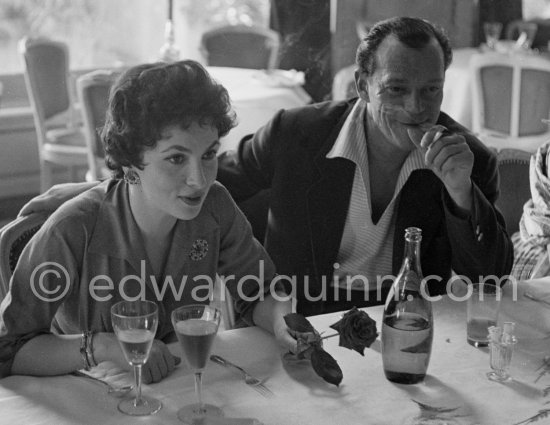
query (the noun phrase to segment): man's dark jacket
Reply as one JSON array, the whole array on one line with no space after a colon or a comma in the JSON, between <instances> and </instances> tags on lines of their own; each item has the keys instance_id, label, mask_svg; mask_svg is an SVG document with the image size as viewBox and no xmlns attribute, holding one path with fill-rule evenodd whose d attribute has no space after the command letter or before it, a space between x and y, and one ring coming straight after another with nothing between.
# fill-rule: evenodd
<instances>
[{"instance_id":1,"label":"man's dark jacket","mask_svg":"<svg viewBox=\"0 0 550 425\"><path fill-rule=\"evenodd\" d=\"M226 152L220 156L218 180L228 188L237 202L247 199L262 189L270 187L270 207L264 245L276 265L279 274L297 277L298 311L306 315L323 313L324 301L308 302L304 294L306 276L310 279L307 292L312 297L321 294L323 277L327 286L331 281L347 214L356 165L351 161L341 158L330 159L326 158L356 100L341 102L327 102L278 112L272 120L255 134L242 139L237 152ZM453 210L453 204L442 183L431 170L414 170L400 192L393 242L393 275L397 274L403 258L405 228L412 226L422 228L421 261L424 276L437 275L441 280L431 279L428 284L431 295L445 293L451 270L476 282L483 276L494 275L498 277L508 274L512 266L513 248L505 229L503 217L495 208L494 203L498 196L499 181L496 156L468 131L442 112L438 121L452 132L463 135L475 157L472 174L474 185L474 211L467 217Z\"/></svg>"}]
</instances>

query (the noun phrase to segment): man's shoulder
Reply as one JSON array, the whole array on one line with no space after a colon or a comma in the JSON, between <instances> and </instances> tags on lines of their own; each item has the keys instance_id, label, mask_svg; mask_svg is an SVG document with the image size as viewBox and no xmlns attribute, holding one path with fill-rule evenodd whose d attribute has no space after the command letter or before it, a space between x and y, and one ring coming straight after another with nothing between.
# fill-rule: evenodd
<instances>
[{"instance_id":1,"label":"man's shoulder","mask_svg":"<svg viewBox=\"0 0 550 425\"><path fill-rule=\"evenodd\" d=\"M316 103L296 108L285 110L285 118L289 120L296 120L302 124L312 123L310 124L326 123L329 125L340 120L342 116L350 112L355 102L354 100L348 100L344 101L328 101Z\"/></svg>"},{"instance_id":2,"label":"man's shoulder","mask_svg":"<svg viewBox=\"0 0 550 425\"><path fill-rule=\"evenodd\" d=\"M328 101L282 111L274 119L267 128L269 135L277 135L275 148L281 152L285 158L289 157L288 153L295 150L315 152L331 140L335 140L346 118L353 108L356 100L346 101Z\"/></svg>"}]
</instances>

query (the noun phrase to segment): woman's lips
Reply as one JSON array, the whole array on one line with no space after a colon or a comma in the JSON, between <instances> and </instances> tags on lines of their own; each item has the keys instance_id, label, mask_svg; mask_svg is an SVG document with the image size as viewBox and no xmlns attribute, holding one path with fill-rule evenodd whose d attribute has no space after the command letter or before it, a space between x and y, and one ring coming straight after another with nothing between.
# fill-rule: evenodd
<instances>
[{"instance_id":1,"label":"woman's lips","mask_svg":"<svg viewBox=\"0 0 550 425\"><path fill-rule=\"evenodd\" d=\"M191 206L196 206L200 205L201 202L203 197L202 195L196 195L194 196L181 196L180 199L181 199L187 204Z\"/></svg>"}]
</instances>

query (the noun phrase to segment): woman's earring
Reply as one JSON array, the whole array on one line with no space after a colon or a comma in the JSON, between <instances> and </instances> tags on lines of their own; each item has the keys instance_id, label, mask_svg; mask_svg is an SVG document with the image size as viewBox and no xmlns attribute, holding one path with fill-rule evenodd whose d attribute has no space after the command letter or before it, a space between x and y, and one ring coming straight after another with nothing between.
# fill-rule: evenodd
<instances>
[{"instance_id":1,"label":"woman's earring","mask_svg":"<svg viewBox=\"0 0 550 425\"><path fill-rule=\"evenodd\" d=\"M124 175L124 179L128 184L135 185L141 184L141 181L139 176L136 171L130 169L129 168Z\"/></svg>"}]
</instances>

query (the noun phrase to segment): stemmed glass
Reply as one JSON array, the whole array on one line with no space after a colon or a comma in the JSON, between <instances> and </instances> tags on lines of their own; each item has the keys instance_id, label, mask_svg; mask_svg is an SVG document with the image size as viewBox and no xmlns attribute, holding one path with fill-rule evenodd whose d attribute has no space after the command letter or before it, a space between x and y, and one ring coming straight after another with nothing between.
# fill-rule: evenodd
<instances>
[{"instance_id":1,"label":"stemmed glass","mask_svg":"<svg viewBox=\"0 0 550 425\"><path fill-rule=\"evenodd\" d=\"M198 399L198 403L187 405L178 411L178 418L186 424L207 424L207 418L214 416L223 416L223 411L214 405L202 403L202 373L210 354L211 348L220 323L221 313L218 309L205 305L187 305L176 309L172 312L171 319L184 356L195 374L195 391Z\"/></svg>"},{"instance_id":2,"label":"stemmed glass","mask_svg":"<svg viewBox=\"0 0 550 425\"><path fill-rule=\"evenodd\" d=\"M136 396L134 400L130 399L122 400L117 407L123 413L134 416L143 416L155 413L161 409L162 405L159 400L149 397L142 396L141 389L141 381L142 367L147 361L152 346L158 323L158 306L152 301L121 301L111 306L111 318L114 331L126 359L134 369Z\"/></svg>"}]
</instances>

